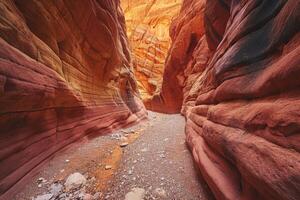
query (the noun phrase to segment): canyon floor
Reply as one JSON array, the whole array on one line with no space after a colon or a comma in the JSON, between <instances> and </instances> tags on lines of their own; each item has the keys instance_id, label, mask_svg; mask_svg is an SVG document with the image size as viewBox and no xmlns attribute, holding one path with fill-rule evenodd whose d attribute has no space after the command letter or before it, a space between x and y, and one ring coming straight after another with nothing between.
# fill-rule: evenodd
<instances>
[{"instance_id":1,"label":"canyon floor","mask_svg":"<svg viewBox=\"0 0 300 200\"><path fill-rule=\"evenodd\" d=\"M121 130L108 135L85 140L72 146L60 153L44 164L41 171L37 174L22 192L18 194L15 198L17 200L33 199L37 200L72 199L98 199L119 200L126 199L131 200L144 198L145 199L177 199L184 200L213 199L206 184L199 178L189 151L185 143L184 127L185 121L181 115L168 115L149 112L149 120L133 127ZM76 186L71 189L67 189L66 180L70 175L76 173L84 176L84 183Z\"/></svg>"}]
</instances>

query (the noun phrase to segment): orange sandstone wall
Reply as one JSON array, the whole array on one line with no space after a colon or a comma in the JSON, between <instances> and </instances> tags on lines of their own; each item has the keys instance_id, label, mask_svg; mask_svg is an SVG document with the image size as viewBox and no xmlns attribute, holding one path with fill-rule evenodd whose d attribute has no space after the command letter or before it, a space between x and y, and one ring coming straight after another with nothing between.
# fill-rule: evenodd
<instances>
[{"instance_id":1,"label":"orange sandstone wall","mask_svg":"<svg viewBox=\"0 0 300 200\"><path fill-rule=\"evenodd\" d=\"M169 113L177 113L181 111L183 101L190 101L191 97L195 99L198 89L196 88L191 88L196 79L200 76L206 65L210 56L210 51L206 41L204 25L204 11L205 5L204 1L198 1L184 0L179 16L173 20L170 29L170 33L172 40L172 44L169 50L164 71L162 87L160 89L160 93L156 94L153 98L145 102L146 107L151 110Z\"/></svg>"},{"instance_id":2,"label":"orange sandstone wall","mask_svg":"<svg viewBox=\"0 0 300 200\"><path fill-rule=\"evenodd\" d=\"M37 166L59 150L81 138L93 134L101 134L145 118L146 114L144 107L139 97L136 81L132 70L131 61L125 29L125 22L119 1L105 0L98 1L94 0L70 0L66 1L32 0L1 0L0 5L0 136L0 198L7 199L17 188L21 187Z\"/></svg>"},{"instance_id":3,"label":"orange sandstone wall","mask_svg":"<svg viewBox=\"0 0 300 200\"><path fill-rule=\"evenodd\" d=\"M162 76L164 69L166 56L171 43L171 39L169 33L169 27L173 18L178 15L183 0L122 0L121 4L124 11L126 22L128 37L132 52L132 59L134 68L134 72L137 79L139 89L141 93L141 97L144 99L149 99L156 93L161 86L162 82Z\"/></svg>"}]
</instances>

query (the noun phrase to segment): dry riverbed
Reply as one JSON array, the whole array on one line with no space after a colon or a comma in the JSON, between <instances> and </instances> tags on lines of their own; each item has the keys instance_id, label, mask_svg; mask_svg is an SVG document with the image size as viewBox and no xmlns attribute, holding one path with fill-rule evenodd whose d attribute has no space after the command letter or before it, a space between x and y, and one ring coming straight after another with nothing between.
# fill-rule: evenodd
<instances>
[{"instance_id":1,"label":"dry riverbed","mask_svg":"<svg viewBox=\"0 0 300 200\"><path fill-rule=\"evenodd\" d=\"M112 200L172 199L185 200L212 199L210 193L206 184L201 180L196 172L190 153L187 148L184 139L184 127L185 121L183 117L179 115L168 115L149 112L149 121L130 128L118 131L110 135L98 137L72 146L56 156L44 166L41 171L25 189L14 198L17 200L60 200L70 200L74 199L91 200L105 199Z\"/></svg>"}]
</instances>

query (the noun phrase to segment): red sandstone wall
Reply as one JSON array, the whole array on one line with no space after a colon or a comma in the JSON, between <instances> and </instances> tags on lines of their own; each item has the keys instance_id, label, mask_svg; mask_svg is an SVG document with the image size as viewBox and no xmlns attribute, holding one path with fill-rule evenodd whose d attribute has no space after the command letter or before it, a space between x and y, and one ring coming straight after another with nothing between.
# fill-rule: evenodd
<instances>
[{"instance_id":1,"label":"red sandstone wall","mask_svg":"<svg viewBox=\"0 0 300 200\"><path fill-rule=\"evenodd\" d=\"M119 1L103 0L99 1L93 0L52 1L46 0L37 1L33 0L1 0L0 6L0 133L0 198L6 199L24 183L37 166L48 158L54 153L82 137L108 132L116 128L127 125L145 117L145 110L139 98L136 82L133 76L125 29L124 20Z\"/></svg>"},{"instance_id":2,"label":"red sandstone wall","mask_svg":"<svg viewBox=\"0 0 300 200\"><path fill-rule=\"evenodd\" d=\"M204 22L204 13L205 5L204 1L200 1L184 0L179 16L175 19L173 21L170 28L170 35L172 40L172 44L165 62L165 67L162 86L160 93L156 95L152 99L145 102L146 107L151 110L169 113L179 113L184 102L195 101L198 89L192 86L195 81L204 69L210 56L210 51L208 47L205 35Z\"/></svg>"},{"instance_id":3,"label":"red sandstone wall","mask_svg":"<svg viewBox=\"0 0 300 200\"><path fill-rule=\"evenodd\" d=\"M214 13L221 13L210 9L214 3L221 4L222 1L207 1L206 20L206 26L208 42L214 53L203 73L204 75L198 80L199 88L196 104L187 115L187 125L186 129L187 139L200 170L215 195L219 199L295 199L299 199L300 193L300 115L300 93L299 89L300 81L300 36L299 32L300 12L300 4L298 0L278 1L267 0L261 1L231 1L230 15L224 35L220 41L215 36L213 29L218 30L226 20L216 19L214 24L210 25ZM218 6L225 8L224 4Z\"/></svg>"},{"instance_id":4,"label":"red sandstone wall","mask_svg":"<svg viewBox=\"0 0 300 200\"><path fill-rule=\"evenodd\" d=\"M252 200L263 199L280 200L284 199L295 200L300 198L300 115L300 78L300 2L296 0L275 1L271 0L232 1L228 0L211 0L207 1L185 0L180 15L172 24L171 33L173 41L166 64L161 94L147 104L148 108L162 112L179 112L180 108L187 119L186 132L187 140L195 160L203 176L217 199L248 199Z\"/></svg>"}]
</instances>

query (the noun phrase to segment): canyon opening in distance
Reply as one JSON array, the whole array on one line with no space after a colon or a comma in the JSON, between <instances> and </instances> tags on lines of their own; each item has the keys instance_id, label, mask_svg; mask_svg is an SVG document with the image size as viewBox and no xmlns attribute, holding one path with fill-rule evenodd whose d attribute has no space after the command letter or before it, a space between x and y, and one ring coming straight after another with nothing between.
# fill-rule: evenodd
<instances>
[{"instance_id":1,"label":"canyon opening in distance","mask_svg":"<svg viewBox=\"0 0 300 200\"><path fill-rule=\"evenodd\" d=\"M197 200L300 200L300 9L300 0L0 0L0 200L150 200L154 199Z\"/></svg>"}]
</instances>

